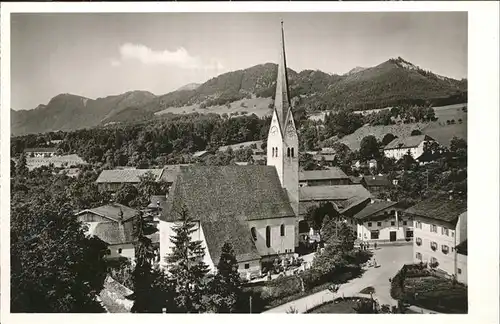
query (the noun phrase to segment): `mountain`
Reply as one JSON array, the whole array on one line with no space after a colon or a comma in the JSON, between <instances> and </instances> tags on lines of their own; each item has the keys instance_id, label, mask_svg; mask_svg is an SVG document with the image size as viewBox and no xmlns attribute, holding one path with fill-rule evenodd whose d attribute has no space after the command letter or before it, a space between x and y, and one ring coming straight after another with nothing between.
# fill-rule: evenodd
<instances>
[{"instance_id":1,"label":"mountain","mask_svg":"<svg viewBox=\"0 0 500 324\"><path fill-rule=\"evenodd\" d=\"M189 90L194 90L200 86L202 84L196 83L190 83L188 84L183 86L177 89L176 91Z\"/></svg>"},{"instance_id":2,"label":"mountain","mask_svg":"<svg viewBox=\"0 0 500 324\"><path fill-rule=\"evenodd\" d=\"M270 98L274 97L277 64L267 63L240 70L225 73L213 78L202 84L189 84L169 93L157 96L147 91L132 91L119 95L96 99L92 99L70 94L61 94L51 99L49 103L28 111L12 111L12 134L21 134L84 128L119 122L132 122L151 118L155 118L155 114L170 107L190 107L189 111L194 111L194 107L210 113L211 106L222 106L235 101L245 101L255 97ZM294 103L310 111L349 109L356 110L372 109L401 104L416 104L431 103L435 106L467 102L467 80L457 80L440 76L420 68L399 57L368 68L357 67L343 75L330 74L317 70L305 70L298 73L288 68L291 96Z\"/></svg>"}]
</instances>

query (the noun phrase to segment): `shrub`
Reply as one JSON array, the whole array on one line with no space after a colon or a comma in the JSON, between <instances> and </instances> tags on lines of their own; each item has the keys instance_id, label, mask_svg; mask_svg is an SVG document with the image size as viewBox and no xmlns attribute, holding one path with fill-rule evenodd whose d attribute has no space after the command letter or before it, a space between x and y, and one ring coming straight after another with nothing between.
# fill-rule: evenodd
<instances>
[{"instance_id":1,"label":"shrub","mask_svg":"<svg viewBox=\"0 0 500 324\"><path fill-rule=\"evenodd\" d=\"M298 293L302 291L301 287L301 283L299 278L295 276L290 276L288 277L282 277L271 281L263 288L261 296L263 300L269 300L269 301L289 296Z\"/></svg>"}]
</instances>

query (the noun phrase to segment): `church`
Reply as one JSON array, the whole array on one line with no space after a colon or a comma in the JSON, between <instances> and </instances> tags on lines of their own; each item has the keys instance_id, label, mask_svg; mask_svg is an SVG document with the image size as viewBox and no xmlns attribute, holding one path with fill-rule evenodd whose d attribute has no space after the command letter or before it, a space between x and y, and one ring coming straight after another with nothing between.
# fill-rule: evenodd
<instances>
[{"instance_id":1,"label":"church","mask_svg":"<svg viewBox=\"0 0 500 324\"><path fill-rule=\"evenodd\" d=\"M267 141L267 165L225 166L211 166L189 165L181 168L171 188L160 217L159 227L160 239L160 266L167 266L166 257L171 252L172 244L170 238L174 233L172 229L179 221L183 209L196 224L196 230L192 235L193 240L200 240L205 249L205 262L211 269L215 269L220 257L222 247L225 242L232 243L241 275L260 273L262 262L279 257L292 255L299 242L299 223L302 219L299 212L299 173L298 138L290 100L286 61L283 25L281 22L280 60L278 66L275 97L271 123Z\"/></svg>"}]
</instances>

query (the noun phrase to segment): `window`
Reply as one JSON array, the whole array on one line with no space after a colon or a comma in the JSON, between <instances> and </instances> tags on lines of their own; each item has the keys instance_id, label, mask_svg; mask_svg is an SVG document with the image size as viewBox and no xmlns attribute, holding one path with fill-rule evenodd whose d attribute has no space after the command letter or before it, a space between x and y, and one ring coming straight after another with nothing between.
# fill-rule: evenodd
<instances>
[{"instance_id":1,"label":"window","mask_svg":"<svg viewBox=\"0 0 500 324\"><path fill-rule=\"evenodd\" d=\"M416 259L421 260L422 260L422 256L420 252L417 252L416 255Z\"/></svg>"},{"instance_id":2,"label":"window","mask_svg":"<svg viewBox=\"0 0 500 324\"><path fill-rule=\"evenodd\" d=\"M454 237L454 231L451 231L451 237Z\"/></svg>"},{"instance_id":3,"label":"window","mask_svg":"<svg viewBox=\"0 0 500 324\"><path fill-rule=\"evenodd\" d=\"M379 239L379 231L377 230L373 230L375 231L371 231L371 239Z\"/></svg>"},{"instance_id":4,"label":"window","mask_svg":"<svg viewBox=\"0 0 500 324\"><path fill-rule=\"evenodd\" d=\"M413 231L409 230L406 232L406 237L408 238L412 238L413 236Z\"/></svg>"},{"instance_id":5,"label":"window","mask_svg":"<svg viewBox=\"0 0 500 324\"><path fill-rule=\"evenodd\" d=\"M267 226L266 229L266 244L267 248L270 248L271 244L271 230L270 226Z\"/></svg>"},{"instance_id":6,"label":"window","mask_svg":"<svg viewBox=\"0 0 500 324\"><path fill-rule=\"evenodd\" d=\"M390 215L395 215L395 210L391 210L390 213Z\"/></svg>"},{"instance_id":7,"label":"window","mask_svg":"<svg viewBox=\"0 0 500 324\"><path fill-rule=\"evenodd\" d=\"M294 149L292 146L291 151L291 156L294 157Z\"/></svg>"},{"instance_id":8,"label":"window","mask_svg":"<svg viewBox=\"0 0 500 324\"><path fill-rule=\"evenodd\" d=\"M395 221L391 221L391 226L395 226Z\"/></svg>"},{"instance_id":9,"label":"window","mask_svg":"<svg viewBox=\"0 0 500 324\"><path fill-rule=\"evenodd\" d=\"M275 150L273 146L272 151L272 157L276 156L275 155Z\"/></svg>"},{"instance_id":10,"label":"window","mask_svg":"<svg viewBox=\"0 0 500 324\"><path fill-rule=\"evenodd\" d=\"M380 227L382 226L382 222L377 222L377 226Z\"/></svg>"},{"instance_id":11,"label":"window","mask_svg":"<svg viewBox=\"0 0 500 324\"><path fill-rule=\"evenodd\" d=\"M276 154L275 156L278 157L278 149L276 146L275 150Z\"/></svg>"},{"instance_id":12,"label":"window","mask_svg":"<svg viewBox=\"0 0 500 324\"><path fill-rule=\"evenodd\" d=\"M250 266L247 262L244 266L245 269L249 269Z\"/></svg>"},{"instance_id":13,"label":"window","mask_svg":"<svg viewBox=\"0 0 500 324\"><path fill-rule=\"evenodd\" d=\"M457 268L458 275L459 274L463 273L461 272L463 271L459 268Z\"/></svg>"},{"instance_id":14,"label":"window","mask_svg":"<svg viewBox=\"0 0 500 324\"><path fill-rule=\"evenodd\" d=\"M449 232L448 228L446 228L442 227L442 235L444 235L449 236Z\"/></svg>"},{"instance_id":15,"label":"window","mask_svg":"<svg viewBox=\"0 0 500 324\"><path fill-rule=\"evenodd\" d=\"M430 264L437 264L438 262L438 261L435 257L431 257L430 262Z\"/></svg>"},{"instance_id":16,"label":"window","mask_svg":"<svg viewBox=\"0 0 500 324\"><path fill-rule=\"evenodd\" d=\"M407 220L403 221L403 225L407 226L405 225L407 225L407 221L405 221Z\"/></svg>"},{"instance_id":17,"label":"window","mask_svg":"<svg viewBox=\"0 0 500 324\"><path fill-rule=\"evenodd\" d=\"M288 149L287 147L287 157L290 157L291 152L289 147Z\"/></svg>"},{"instance_id":18,"label":"window","mask_svg":"<svg viewBox=\"0 0 500 324\"><path fill-rule=\"evenodd\" d=\"M251 230L251 234L254 241L258 240L257 239L257 235L255 227L252 227Z\"/></svg>"},{"instance_id":19,"label":"window","mask_svg":"<svg viewBox=\"0 0 500 324\"><path fill-rule=\"evenodd\" d=\"M448 254L449 252L449 247L446 245L442 245L442 250L443 254Z\"/></svg>"},{"instance_id":20,"label":"window","mask_svg":"<svg viewBox=\"0 0 500 324\"><path fill-rule=\"evenodd\" d=\"M437 226L435 224L431 224L430 227L430 231L436 233L437 233Z\"/></svg>"},{"instance_id":21,"label":"window","mask_svg":"<svg viewBox=\"0 0 500 324\"><path fill-rule=\"evenodd\" d=\"M437 250L437 246L438 246L436 242L430 242L430 246L433 251L436 251Z\"/></svg>"},{"instance_id":22,"label":"window","mask_svg":"<svg viewBox=\"0 0 500 324\"><path fill-rule=\"evenodd\" d=\"M119 248L118 251L119 254L123 253L122 252L122 248Z\"/></svg>"},{"instance_id":23,"label":"window","mask_svg":"<svg viewBox=\"0 0 500 324\"><path fill-rule=\"evenodd\" d=\"M415 227L421 229L422 229L422 223L420 221L416 221L415 223Z\"/></svg>"},{"instance_id":24,"label":"window","mask_svg":"<svg viewBox=\"0 0 500 324\"><path fill-rule=\"evenodd\" d=\"M372 223L370 222L368 222L367 226L370 227L372 226Z\"/></svg>"},{"instance_id":25,"label":"window","mask_svg":"<svg viewBox=\"0 0 500 324\"><path fill-rule=\"evenodd\" d=\"M281 236L285 236L285 226L283 223L280 227L280 234Z\"/></svg>"},{"instance_id":26,"label":"window","mask_svg":"<svg viewBox=\"0 0 500 324\"><path fill-rule=\"evenodd\" d=\"M422 239L417 237L415 241L418 246L420 246L422 243Z\"/></svg>"}]
</instances>

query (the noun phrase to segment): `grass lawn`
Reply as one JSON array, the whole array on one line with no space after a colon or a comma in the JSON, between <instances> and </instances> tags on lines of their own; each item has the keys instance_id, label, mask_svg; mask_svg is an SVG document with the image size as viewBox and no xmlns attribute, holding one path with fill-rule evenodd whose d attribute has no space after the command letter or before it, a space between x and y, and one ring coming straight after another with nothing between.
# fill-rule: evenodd
<instances>
[{"instance_id":1,"label":"grass lawn","mask_svg":"<svg viewBox=\"0 0 500 324\"><path fill-rule=\"evenodd\" d=\"M450 280L442 278L434 277L427 277L405 278L405 292L404 297L405 301L411 304L439 312L444 313L467 313L468 301L467 287L459 283L454 283Z\"/></svg>"}]
</instances>

